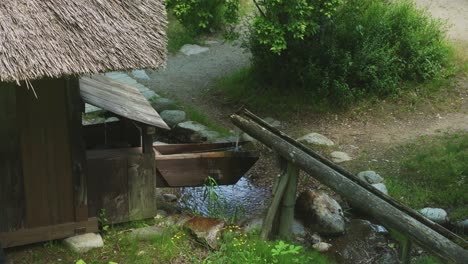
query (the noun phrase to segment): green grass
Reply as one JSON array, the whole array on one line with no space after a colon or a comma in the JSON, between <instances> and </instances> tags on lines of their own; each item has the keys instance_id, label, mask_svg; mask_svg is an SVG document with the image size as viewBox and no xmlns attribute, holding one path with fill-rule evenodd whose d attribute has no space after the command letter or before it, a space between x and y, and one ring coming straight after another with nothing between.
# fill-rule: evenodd
<instances>
[{"instance_id":1,"label":"green grass","mask_svg":"<svg viewBox=\"0 0 468 264\"><path fill-rule=\"evenodd\" d=\"M56 241L39 244L10 252L7 256L15 263L39 264L46 263L78 263L97 264L120 263L145 264L156 263L281 263L287 264L292 263L329 263L327 259L316 251L281 241L262 241L257 234L246 235L239 232L239 226L230 226L225 228L219 240L220 246L218 250L208 249L206 245L195 240L186 230L174 228L168 228L161 235L157 235L146 241L140 241L128 237L129 225L122 225L111 229L103 236L104 242L104 247L92 250L86 253L80 254L75 253L66 248L62 243Z\"/></svg>"},{"instance_id":2,"label":"green grass","mask_svg":"<svg viewBox=\"0 0 468 264\"><path fill-rule=\"evenodd\" d=\"M385 178L390 195L400 200L406 204L416 209L424 207L440 207L448 210L449 216L453 219L459 219L468 217L468 178L468 133L459 133L455 134L434 137L424 137L414 143L401 147L400 152L405 154L401 159L400 174Z\"/></svg>"},{"instance_id":3,"label":"green grass","mask_svg":"<svg viewBox=\"0 0 468 264\"><path fill-rule=\"evenodd\" d=\"M184 26L177 21L171 13L169 13L168 16L169 23L168 21L167 33L168 41L167 48L170 53L177 53L183 45L188 44L195 44L199 42L195 34L190 32L186 30Z\"/></svg>"}]
</instances>

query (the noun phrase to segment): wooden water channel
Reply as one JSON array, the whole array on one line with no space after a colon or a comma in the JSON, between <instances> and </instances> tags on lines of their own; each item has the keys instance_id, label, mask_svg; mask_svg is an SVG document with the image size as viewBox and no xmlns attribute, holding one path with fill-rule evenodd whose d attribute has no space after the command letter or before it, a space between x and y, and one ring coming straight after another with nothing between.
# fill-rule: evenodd
<instances>
[{"instance_id":1,"label":"wooden water channel","mask_svg":"<svg viewBox=\"0 0 468 264\"><path fill-rule=\"evenodd\" d=\"M232 122L242 130L277 152L288 163L286 172L279 178L273 191L274 197L264 222L262 235L265 239L272 234L286 236L290 233L297 186L297 178L299 169L303 170L313 177L334 190L349 202L352 206L365 212L379 221L395 234L402 238L402 261L409 264L410 258L411 240L426 249L449 262L462 263L468 263L468 243L462 238L439 225L429 220L410 208L382 193L367 183L311 150L279 130L274 128L247 110L243 110L231 117Z\"/></svg>"}]
</instances>

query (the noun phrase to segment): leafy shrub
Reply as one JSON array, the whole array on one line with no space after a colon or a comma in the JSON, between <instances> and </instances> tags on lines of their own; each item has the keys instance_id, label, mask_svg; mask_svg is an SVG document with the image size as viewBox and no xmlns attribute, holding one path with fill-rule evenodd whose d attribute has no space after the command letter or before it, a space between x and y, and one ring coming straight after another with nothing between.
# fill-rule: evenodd
<instances>
[{"instance_id":1,"label":"leafy shrub","mask_svg":"<svg viewBox=\"0 0 468 264\"><path fill-rule=\"evenodd\" d=\"M262 76L263 86L279 89L296 89L313 93L315 98L324 98L340 105L346 105L366 96L379 96L398 95L403 86L403 81L424 81L444 75L451 47L446 43L443 25L440 21L433 19L409 1L359 0L349 0L345 1L329 0L315 1L311 0L267 1L258 1L262 13L253 22L249 43L253 56L253 66L257 76Z\"/></svg>"},{"instance_id":2,"label":"leafy shrub","mask_svg":"<svg viewBox=\"0 0 468 264\"><path fill-rule=\"evenodd\" d=\"M199 34L221 29L236 24L238 19L239 0L166 0L166 5L168 9L172 11L174 15L181 23L181 24L191 32L195 34Z\"/></svg>"}]
</instances>

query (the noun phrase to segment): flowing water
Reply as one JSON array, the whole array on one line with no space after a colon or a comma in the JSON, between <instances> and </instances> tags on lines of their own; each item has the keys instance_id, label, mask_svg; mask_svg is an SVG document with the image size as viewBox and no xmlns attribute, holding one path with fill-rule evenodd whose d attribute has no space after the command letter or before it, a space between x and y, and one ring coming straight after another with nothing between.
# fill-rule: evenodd
<instances>
[{"instance_id":1,"label":"flowing water","mask_svg":"<svg viewBox=\"0 0 468 264\"><path fill-rule=\"evenodd\" d=\"M235 185L223 186L215 186L211 188L216 194L217 198L211 199L211 203L214 199L215 206L217 209L221 209L223 214L227 217L231 217L236 214L240 213L242 217L251 217L262 213L268 205L268 201L270 196L270 192L262 188L256 186L251 183L249 179L242 177ZM181 189L181 197L179 206L183 209L187 209L202 215L205 216L210 216L213 211L213 202L210 206L209 192L211 187L190 187Z\"/></svg>"}]
</instances>

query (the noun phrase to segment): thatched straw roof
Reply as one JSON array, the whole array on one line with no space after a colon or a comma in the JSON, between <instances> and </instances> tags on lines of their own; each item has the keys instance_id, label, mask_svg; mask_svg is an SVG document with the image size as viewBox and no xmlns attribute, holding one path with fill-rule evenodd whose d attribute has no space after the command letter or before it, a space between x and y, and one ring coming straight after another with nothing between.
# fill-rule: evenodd
<instances>
[{"instance_id":1,"label":"thatched straw roof","mask_svg":"<svg viewBox=\"0 0 468 264\"><path fill-rule=\"evenodd\" d=\"M113 70L123 70L139 68L156 68L164 65L166 58L166 13L163 0L0 0L0 81L11 81L30 80L46 77L55 77L87 73L95 73Z\"/></svg>"}]
</instances>

